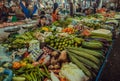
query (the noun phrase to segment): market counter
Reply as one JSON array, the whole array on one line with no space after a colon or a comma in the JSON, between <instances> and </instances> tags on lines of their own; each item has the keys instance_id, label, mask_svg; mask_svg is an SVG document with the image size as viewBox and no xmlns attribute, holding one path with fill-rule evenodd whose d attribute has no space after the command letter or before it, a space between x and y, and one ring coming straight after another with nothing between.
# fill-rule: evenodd
<instances>
[{"instance_id":1,"label":"market counter","mask_svg":"<svg viewBox=\"0 0 120 81\"><path fill-rule=\"evenodd\" d=\"M13 26L7 26L7 25L4 27L3 28L1 23L0 26L1 24L0 31L0 38L7 38L10 33L17 32L20 34L25 33L23 32L28 31L27 28L28 30L31 26L32 27L37 24L37 20L33 20L29 22L25 22L24 20L25 23L22 22L24 21L20 22L22 23L16 24ZM25 27L26 29L24 29ZM23 27L24 27L24 28L23 29Z\"/></svg>"}]
</instances>

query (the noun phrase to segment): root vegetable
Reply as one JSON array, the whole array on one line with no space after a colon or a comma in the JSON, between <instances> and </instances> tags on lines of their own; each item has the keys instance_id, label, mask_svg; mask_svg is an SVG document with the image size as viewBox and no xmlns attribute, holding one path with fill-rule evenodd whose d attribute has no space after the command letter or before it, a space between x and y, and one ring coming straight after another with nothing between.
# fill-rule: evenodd
<instances>
[{"instance_id":1,"label":"root vegetable","mask_svg":"<svg viewBox=\"0 0 120 81\"><path fill-rule=\"evenodd\" d=\"M66 78L64 78L60 77L60 81L67 81Z\"/></svg>"},{"instance_id":2,"label":"root vegetable","mask_svg":"<svg viewBox=\"0 0 120 81\"><path fill-rule=\"evenodd\" d=\"M54 65L57 63L57 59L56 61L54 56L53 58L52 56L51 60L51 64Z\"/></svg>"},{"instance_id":3,"label":"root vegetable","mask_svg":"<svg viewBox=\"0 0 120 81\"><path fill-rule=\"evenodd\" d=\"M58 61L60 61L65 62L67 59L67 53L64 49L64 51L62 51L58 59Z\"/></svg>"},{"instance_id":4,"label":"root vegetable","mask_svg":"<svg viewBox=\"0 0 120 81\"><path fill-rule=\"evenodd\" d=\"M55 70L56 69L59 69L61 67L59 66L61 65L58 64L54 65Z\"/></svg>"},{"instance_id":5,"label":"root vegetable","mask_svg":"<svg viewBox=\"0 0 120 81\"><path fill-rule=\"evenodd\" d=\"M54 67L55 66L51 65L47 67L50 69L53 69Z\"/></svg>"},{"instance_id":6,"label":"root vegetable","mask_svg":"<svg viewBox=\"0 0 120 81\"><path fill-rule=\"evenodd\" d=\"M32 65L35 66L39 65L39 62L33 62Z\"/></svg>"},{"instance_id":7,"label":"root vegetable","mask_svg":"<svg viewBox=\"0 0 120 81\"><path fill-rule=\"evenodd\" d=\"M56 51L54 51L50 54L55 57L58 56L58 52Z\"/></svg>"},{"instance_id":8,"label":"root vegetable","mask_svg":"<svg viewBox=\"0 0 120 81\"><path fill-rule=\"evenodd\" d=\"M55 74L59 74L60 70L61 69L56 69L58 70L49 70L51 71L55 73Z\"/></svg>"}]
</instances>

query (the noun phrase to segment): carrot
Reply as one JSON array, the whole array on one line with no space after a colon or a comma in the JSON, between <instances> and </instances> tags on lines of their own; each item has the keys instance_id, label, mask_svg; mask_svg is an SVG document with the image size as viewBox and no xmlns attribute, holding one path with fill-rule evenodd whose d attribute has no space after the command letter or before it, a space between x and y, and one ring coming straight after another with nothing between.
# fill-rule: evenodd
<instances>
[{"instance_id":1,"label":"carrot","mask_svg":"<svg viewBox=\"0 0 120 81\"><path fill-rule=\"evenodd\" d=\"M61 70L49 70L51 71L58 74L60 71Z\"/></svg>"},{"instance_id":2,"label":"carrot","mask_svg":"<svg viewBox=\"0 0 120 81\"><path fill-rule=\"evenodd\" d=\"M64 78L60 77L60 81L68 81Z\"/></svg>"},{"instance_id":3,"label":"carrot","mask_svg":"<svg viewBox=\"0 0 120 81\"><path fill-rule=\"evenodd\" d=\"M39 60L39 63L42 64L44 62L45 58L43 58Z\"/></svg>"},{"instance_id":4,"label":"carrot","mask_svg":"<svg viewBox=\"0 0 120 81\"><path fill-rule=\"evenodd\" d=\"M45 78L44 81L47 81L48 79L49 78Z\"/></svg>"},{"instance_id":5,"label":"carrot","mask_svg":"<svg viewBox=\"0 0 120 81\"><path fill-rule=\"evenodd\" d=\"M88 36L90 35L90 31L88 29L84 29L86 30L83 30L83 35Z\"/></svg>"}]
</instances>

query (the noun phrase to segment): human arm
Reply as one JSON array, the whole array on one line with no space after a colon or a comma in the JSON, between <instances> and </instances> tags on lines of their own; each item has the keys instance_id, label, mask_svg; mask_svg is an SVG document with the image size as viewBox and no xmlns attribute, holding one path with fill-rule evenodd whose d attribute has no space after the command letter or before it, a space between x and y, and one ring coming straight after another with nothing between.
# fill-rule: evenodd
<instances>
[{"instance_id":1,"label":"human arm","mask_svg":"<svg viewBox=\"0 0 120 81\"><path fill-rule=\"evenodd\" d=\"M23 12L28 19L30 17L29 12L29 10L25 7L21 1L20 0L20 5L22 9Z\"/></svg>"}]
</instances>

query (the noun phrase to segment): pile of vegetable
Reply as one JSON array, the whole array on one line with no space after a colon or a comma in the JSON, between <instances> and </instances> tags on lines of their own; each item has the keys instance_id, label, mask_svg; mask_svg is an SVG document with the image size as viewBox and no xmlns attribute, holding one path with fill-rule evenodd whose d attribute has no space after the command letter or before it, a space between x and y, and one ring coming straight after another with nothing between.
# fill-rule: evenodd
<instances>
[{"instance_id":1,"label":"pile of vegetable","mask_svg":"<svg viewBox=\"0 0 120 81\"><path fill-rule=\"evenodd\" d=\"M88 16L80 18L79 17L73 18L68 18L64 21L58 21L54 22L51 26L43 27L39 28L36 30L26 32L20 35L15 35L14 37L10 37L6 40L3 42L3 46L6 47L7 51L6 49L7 58L11 58L12 61L11 61L7 64L4 65L11 65L10 67L4 67L4 66L0 64L2 66L3 66L4 70L0 71L0 81L1 81L5 78L8 78L9 73L5 74L3 73L9 70L10 72L10 79L13 81L87 81L91 79L93 81L93 79L97 74L104 60L106 53L111 45L113 36L112 32L105 27L103 29L102 25L105 24L104 20L108 20L103 16L99 14L95 14L97 15ZM6 63L6 60L5 62L2 63Z\"/></svg>"},{"instance_id":2,"label":"pile of vegetable","mask_svg":"<svg viewBox=\"0 0 120 81\"><path fill-rule=\"evenodd\" d=\"M57 49L61 51L65 49L65 47L78 47L80 45L82 41L85 41L81 38L73 37L66 37L54 36L50 36L45 39L45 40L47 44L55 49Z\"/></svg>"},{"instance_id":3,"label":"pile of vegetable","mask_svg":"<svg viewBox=\"0 0 120 81\"><path fill-rule=\"evenodd\" d=\"M93 50L91 50L83 48L76 48L72 47L72 49L70 46L68 49L67 47L67 52L71 62L75 63L86 75L90 77L93 76L94 76L95 73L94 72L99 70L99 68L103 59L103 55L100 53ZM92 70L93 69L95 70Z\"/></svg>"},{"instance_id":4,"label":"pile of vegetable","mask_svg":"<svg viewBox=\"0 0 120 81\"><path fill-rule=\"evenodd\" d=\"M45 79L43 78L50 78L50 75L45 65L40 65L34 62L31 62L33 61L29 58L27 58L19 62L13 62L13 67L12 65L13 71L15 75L13 78L13 81L19 81L17 80L28 81L39 81L37 80L42 81Z\"/></svg>"}]
</instances>

